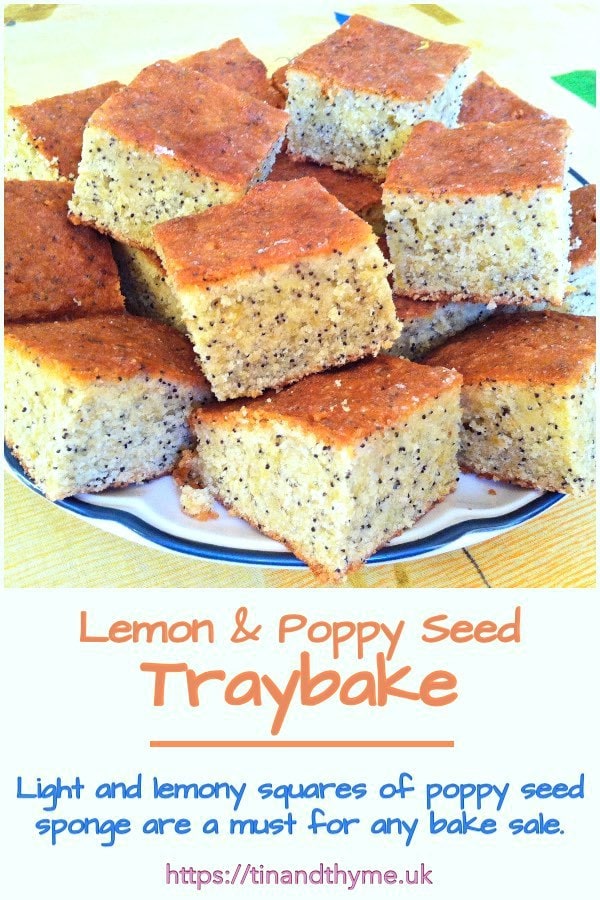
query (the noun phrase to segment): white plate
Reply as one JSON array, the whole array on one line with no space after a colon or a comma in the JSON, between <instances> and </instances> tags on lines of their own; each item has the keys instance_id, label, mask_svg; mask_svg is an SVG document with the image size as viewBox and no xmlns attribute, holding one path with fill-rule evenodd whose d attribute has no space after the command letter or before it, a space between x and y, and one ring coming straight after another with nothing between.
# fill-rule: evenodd
<instances>
[{"instance_id":1,"label":"white plate","mask_svg":"<svg viewBox=\"0 0 600 900\"><path fill-rule=\"evenodd\" d=\"M146 484L95 494L84 494L58 501L57 505L116 535L138 542L189 555L230 562L291 567L304 565L280 544L263 535L241 519L232 516L219 506L219 518L201 523L181 513L177 487L171 477L162 477ZM456 492L434 507L412 528L372 556L369 563L382 563L419 556L429 556L467 546L511 529L540 514L562 498L561 494L528 490L486 480L473 475L461 475ZM5 457L11 471L31 489L39 493L6 447Z\"/></svg>"}]
</instances>

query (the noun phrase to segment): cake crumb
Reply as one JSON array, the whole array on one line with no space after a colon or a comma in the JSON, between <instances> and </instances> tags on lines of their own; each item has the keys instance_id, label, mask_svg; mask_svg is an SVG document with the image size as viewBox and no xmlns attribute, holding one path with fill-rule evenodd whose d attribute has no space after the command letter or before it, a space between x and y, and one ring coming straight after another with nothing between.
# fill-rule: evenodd
<instances>
[{"instance_id":1,"label":"cake crumb","mask_svg":"<svg viewBox=\"0 0 600 900\"><path fill-rule=\"evenodd\" d=\"M180 499L181 510L187 515L199 521L204 521L216 519L218 515L212 507L212 499L208 490L204 488L196 488L189 485L184 485L181 490Z\"/></svg>"}]
</instances>

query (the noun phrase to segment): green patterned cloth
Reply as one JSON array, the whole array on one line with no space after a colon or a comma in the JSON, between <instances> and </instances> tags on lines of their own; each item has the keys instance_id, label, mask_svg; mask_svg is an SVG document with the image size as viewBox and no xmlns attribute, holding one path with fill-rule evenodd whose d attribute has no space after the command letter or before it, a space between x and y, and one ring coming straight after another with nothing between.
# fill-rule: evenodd
<instances>
[{"instance_id":1,"label":"green patterned cloth","mask_svg":"<svg viewBox=\"0 0 600 900\"><path fill-rule=\"evenodd\" d=\"M592 106L596 107L596 74L595 70L577 70L568 73L552 76L554 81Z\"/></svg>"}]
</instances>

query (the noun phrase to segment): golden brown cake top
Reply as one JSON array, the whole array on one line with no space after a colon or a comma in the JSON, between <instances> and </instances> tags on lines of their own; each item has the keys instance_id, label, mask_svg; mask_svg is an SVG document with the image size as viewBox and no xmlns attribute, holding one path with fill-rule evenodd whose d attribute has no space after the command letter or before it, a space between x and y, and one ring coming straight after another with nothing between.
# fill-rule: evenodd
<instances>
[{"instance_id":1,"label":"golden brown cake top","mask_svg":"<svg viewBox=\"0 0 600 900\"><path fill-rule=\"evenodd\" d=\"M420 365L401 358L383 355L332 371L311 375L277 393L270 391L257 399L228 401L205 407L196 414L196 420L210 426L214 424L234 428L241 418L248 424L285 420L304 429L330 445L353 445L379 430L405 422L415 411L435 400L443 393L460 387L461 379L457 373L446 369Z\"/></svg>"},{"instance_id":2,"label":"golden brown cake top","mask_svg":"<svg viewBox=\"0 0 600 900\"><path fill-rule=\"evenodd\" d=\"M273 107L278 109L285 110L286 104L286 96L279 91L276 87L271 84L269 88L269 93L267 98L267 102Z\"/></svg>"},{"instance_id":3,"label":"golden brown cake top","mask_svg":"<svg viewBox=\"0 0 600 900\"><path fill-rule=\"evenodd\" d=\"M283 151L277 157L268 179L272 181L285 181L297 179L303 177L313 177L330 193L334 195L343 205L357 214L361 214L381 201L382 187L367 177L356 173L339 171L327 166L318 164L311 161L297 161Z\"/></svg>"},{"instance_id":4,"label":"golden brown cake top","mask_svg":"<svg viewBox=\"0 0 600 900\"><path fill-rule=\"evenodd\" d=\"M520 385L532 384L559 385L575 383L588 371L595 358L595 318L581 317L551 312L520 312L515 314L501 314L467 330L426 356L426 363L456 368L463 376L465 385L499 381Z\"/></svg>"},{"instance_id":5,"label":"golden brown cake top","mask_svg":"<svg viewBox=\"0 0 600 900\"><path fill-rule=\"evenodd\" d=\"M25 127L32 142L41 153L50 161L56 158L60 176L67 178L75 178L81 156L83 131L87 121L94 111L122 86L119 82L112 81L86 89L37 101L28 105L10 107L9 113Z\"/></svg>"},{"instance_id":6,"label":"golden brown cake top","mask_svg":"<svg viewBox=\"0 0 600 900\"><path fill-rule=\"evenodd\" d=\"M393 300L397 317L401 321L406 322L411 320L433 318L436 312L448 306L453 303L452 299L444 301L434 301L414 299L403 295L399 295L393 294ZM460 301L454 305L466 306L470 301ZM476 307L483 306L479 303L471 304Z\"/></svg>"},{"instance_id":7,"label":"golden brown cake top","mask_svg":"<svg viewBox=\"0 0 600 900\"><path fill-rule=\"evenodd\" d=\"M443 302L415 300L405 296L393 294L393 300L397 317L401 321L407 321L417 319L426 319L434 316L435 312L447 304Z\"/></svg>"},{"instance_id":8,"label":"golden brown cake top","mask_svg":"<svg viewBox=\"0 0 600 900\"><path fill-rule=\"evenodd\" d=\"M596 185L589 184L572 191L570 196L573 216L571 232L571 242L581 242L570 253L571 268L575 271L594 263L596 258Z\"/></svg>"},{"instance_id":9,"label":"golden brown cake top","mask_svg":"<svg viewBox=\"0 0 600 900\"><path fill-rule=\"evenodd\" d=\"M143 70L126 88L109 98L92 116L90 124L107 131L128 145L160 157L166 166L189 169L237 188L246 188L273 146L283 134L288 120L287 114L242 92L183 66L166 61L159 61Z\"/></svg>"},{"instance_id":10,"label":"golden brown cake top","mask_svg":"<svg viewBox=\"0 0 600 900\"><path fill-rule=\"evenodd\" d=\"M392 161L389 167L384 188L399 193L416 193L436 198L445 194L474 197L505 192L531 192L541 188L562 188L565 169L565 152L570 129L564 120L551 119L543 121L524 120L496 123L476 122L451 130L438 123L428 121L418 124L413 130L401 155Z\"/></svg>"},{"instance_id":11,"label":"golden brown cake top","mask_svg":"<svg viewBox=\"0 0 600 900\"><path fill-rule=\"evenodd\" d=\"M324 90L332 86L382 95L406 102L426 101L445 87L448 78L457 66L469 57L470 52L467 46L435 42L396 27L359 15L353 15L343 25L321 42L307 49L290 63L287 71L299 71L318 78Z\"/></svg>"},{"instance_id":12,"label":"golden brown cake top","mask_svg":"<svg viewBox=\"0 0 600 900\"><path fill-rule=\"evenodd\" d=\"M142 258L145 264L152 268L154 270L154 274L159 277L165 275L165 271L159 256L153 251L147 248L143 248L131 246L123 245L129 253L130 253L135 257Z\"/></svg>"},{"instance_id":13,"label":"golden brown cake top","mask_svg":"<svg viewBox=\"0 0 600 900\"><path fill-rule=\"evenodd\" d=\"M263 62L251 54L240 39L236 38L227 41L217 48L202 51L177 61L178 64L194 70L216 81L223 82L240 91L245 91L260 100L270 102L272 98L272 87L267 76L266 68Z\"/></svg>"},{"instance_id":14,"label":"golden brown cake top","mask_svg":"<svg viewBox=\"0 0 600 900\"><path fill-rule=\"evenodd\" d=\"M459 125L477 121L497 122L526 119L549 119L548 114L524 100L510 90L499 85L486 73L482 71L477 77L465 90L462 97L462 104L458 119Z\"/></svg>"},{"instance_id":15,"label":"golden brown cake top","mask_svg":"<svg viewBox=\"0 0 600 900\"><path fill-rule=\"evenodd\" d=\"M67 220L67 203L73 191L73 183L66 182L9 180L4 183L5 218L4 261L5 287L5 322L28 322L124 311L124 299L121 294L118 273L108 239L86 226L76 227Z\"/></svg>"},{"instance_id":16,"label":"golden brown cake top","mask_svg":"<svg viewBox=\"0 0 600 900\"><path fill-rule=\"evenodd\" d=\"M125 314L118 316L101 316L64 322L40 323L6 326L5 331L5 345L42 362L45 367L55 368L59 374L68 373L70 377L85 383L101 380L118 380L145 375L208 390L208 385L196 363L193 349L189 341L175 329L153 320Z\"/></svg>"},{"instance_id":17,"label":"golden brown cake top","mask_svg":"<svg viewBox=\"0 0 600 900\"><path fill-rule=\"evenodd\" d=\"M289 61L274 71L271 77L271 83L273 87L282 97L284 104L288 94L286 84L287 70L290 64Z\"/></svg>"},{"instance_id":18,"label":"golden brown cake top","mask_svg":"<svg viewBox=\"0 0 600 900\"><path fill-rule=\"evenodd\" d=\"M172 220L155 226L154 235L159 254L168 273L180 287L192 286L204 287L220 281L317 256L342 252L363 242L371 243L374 239L371 229L364 221L344 207L312 177L284 182L266 182L252 189L241 199L233 203L216 207L200 214Z\"/></svg>"}]
</instances>

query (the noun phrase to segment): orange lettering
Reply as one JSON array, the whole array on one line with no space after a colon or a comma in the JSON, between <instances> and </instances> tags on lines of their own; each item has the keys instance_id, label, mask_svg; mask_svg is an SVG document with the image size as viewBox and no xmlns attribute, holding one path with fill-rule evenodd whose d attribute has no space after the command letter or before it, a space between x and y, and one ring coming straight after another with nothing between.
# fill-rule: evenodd
<instances>
[{"instance_id":1,"label":"orange lettering","mask_svg":"<svg viewBox=\"0 0 600 900\"><path fill-rule=\"evenodd\" d=\"M87 611L80 611L80 642L106 642L110 639L105 636L89 636L87 633Z\"/></svg>"},{"instance_id":2,"label":"orange lettering","mask_svg":"<svg viewBox=\"0 0 600 900\"><path fill-rule=\"evenodd\" d=\"M155 681L153 706L164 706L164 700L166 676L167 672L185 672L187 668L186 663L174 664L146 663L141 663L140 666L141 671L155 672Z\"/></svg>"}]
</instances>

